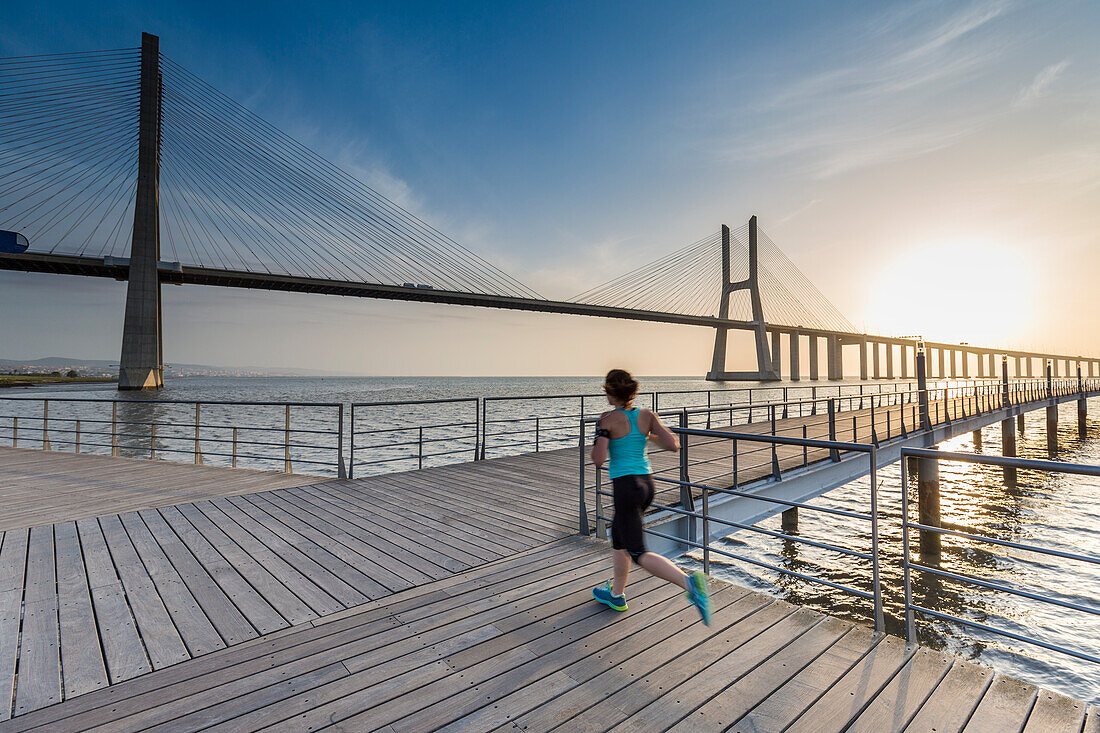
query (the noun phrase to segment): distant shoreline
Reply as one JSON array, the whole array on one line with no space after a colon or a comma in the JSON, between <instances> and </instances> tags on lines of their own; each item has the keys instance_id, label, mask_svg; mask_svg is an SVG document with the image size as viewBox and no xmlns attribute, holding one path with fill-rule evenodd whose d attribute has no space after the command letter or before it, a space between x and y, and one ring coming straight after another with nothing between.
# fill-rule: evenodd
<instances>
[{"instance_id":1,"label":"distant shoreline","mask_svg":"<svg viewBox=\"0 0 1100 733\"><path fill-rule=\"evenodd\" d=\"M43 384L88 383L114 383L118 380L112 377L79 377L71 378L63 376L41 375L0 375L0 388L37 386Z\"/></svg>"}]
</instances>

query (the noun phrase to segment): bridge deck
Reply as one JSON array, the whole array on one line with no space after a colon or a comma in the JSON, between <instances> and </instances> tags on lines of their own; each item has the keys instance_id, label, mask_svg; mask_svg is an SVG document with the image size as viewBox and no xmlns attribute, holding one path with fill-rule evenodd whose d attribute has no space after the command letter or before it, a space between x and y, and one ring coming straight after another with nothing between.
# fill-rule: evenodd
<instances>
[{"instance_id":1,"label":"bridge deck","mask_svg":"<svg viewBox=\"0 0 1100 733\"><path fill-rule=\"evenodd\" d=\"M928 720L940 731L970 717L970 729L1021 730L1027 718L1067 719L1066 730L1080 730L1084 705L1006 678L926 650L907 649L897 639L874 640L865 629L733 587L719 588L717 625L705 631L669 588L640 577L631 587L632 612L619 617L590 602L586 589L610 574L603 544L576 538L576 450L545 453L346 481L332 481L141 461L0 448L0 509L11 527L0 536L0 685L12 706L0 706L0 730L21 730L63 720L61 729L86 727L98 721L123 731L166 721L174 729L220 722L239 730L283 721L294 729L346 718L351 729L422 730L452 722L478 730L500 725L548 729L566 720L572 727L692 727L711 730L740 719L734 730L777 730L798 717L798 729L832 730L853 719L857 729L883 730ZM39 514L35 492L12 490L19 483L15 459L59 485L82 487L83 499L66 515L64 501ZM174 491L186 491L188 473L195 477L197 501L173 505ZM171 474L178 488L143 495L138 489ZM101 478L110 466L125 466L127 491ZM245 493L241 482L270 478L270 490ZM62 521L27 528L45 515ZM658 468L672 466L672 456L658 455ZM1089 724L1100 728L1100 713L1093 712Z\"/></svg>"}]
</instances>

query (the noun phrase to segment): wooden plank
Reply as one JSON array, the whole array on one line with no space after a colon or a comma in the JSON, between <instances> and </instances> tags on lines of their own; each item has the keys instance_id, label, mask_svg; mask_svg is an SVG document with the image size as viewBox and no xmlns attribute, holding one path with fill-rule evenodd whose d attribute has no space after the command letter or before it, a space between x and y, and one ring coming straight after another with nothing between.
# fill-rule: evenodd
<instances>
[{"instance_id":1,"label":"wooden plank","mask_svg":"<svg viewBox=\"0 0 1100 733\"><path fill-rule=\"evenodd\" d=\"M908 660L912 652L903 641L894 637L885 637L838 681L793 722L795 729L809 733L832 733L837 727L841 727L856 717Z\"/></svg>"},{"instance_id":2,"label":"wooden plank","mask_svg":"<svg viewBox=\"0 0 1100 733\"><path fill-rule=\"evenodd\" d=\"M182 515L175 507L147 511L155 513L182 543L194 558L260 636L288 626L287 622L243 576L240 572L219 553Z\"/></svg>"},{"instance_id":3,"label":"wooden plank","mask_svg":"<svg viewBox=\"0 0 1100 733\"><path fill-rule=\"evenodd\" d=\"M244 550L192 504L174 507L163 514L172 526L181 532L184 521L188 524L238 572L289 624L300 624L318 617L283 581L277 578L260 562Z\"/></svg>"},{"instance_id":4,"label":"wooden plank","mask_svg":"<svg viewBox=\"0 0 1100 733\"><path fill-rule=\"evenodd\" d=\"M284 527L250 505L246 504L245 509L228 499L218 499L211 503L285 560L338 601L343 608L370 600L368 596L361 592L310 556L316 545ZM331 563L331 555L327 559Z\"/></svg>"},{"instance_id":5,"label":"wooden plank","mask_svg":"<svg viewBox=\"0 0 1100 733\"><path fill-rule=\"evenodd\" d=\"M1094 705L1090 705L1087 714L1087 718L1082 733L1100 733L1100 706Z\"/></svg>"},{"instance_id":6,"label":"wooden plank","mask_svg":"<svg viewBox=\"0 0 1100 733\"><path fill-rule=\"evenodd\" d=\"M1083 703L1056 692L1045 690L1040 690L1024 728L1024 733L1079 733L1084 724L1087 706Z\"/></svg>"},{"instance_id":7,"label":"wooden plank","mask_svg":"<svg viewBox=\"0 0 1100 733\"><path fill-rule=\"evenodd\" d=\"M46 525L31 529L28 550L23 616L15 697L14 715L61 701L61 687L53 526Z\"/></svg>"},{"instance_id":8,"label":"wooden plank","mask_svg":"<svg viewBox=\"0 0 1100 733\"><path fill-rule=\"evenodd\" d=\"M195 656L225 647L225 643L188 588L144 524L136 513L127 513L118 517L140 561L184 643L190 656ZM111 538L107 536L108 546L113 548ZM108 528L104 523L105 536ZM131 603L135 599L130 593ZM133 570L138 571L136 565Z\"/></svg>"},{"instance_id":9,"label":"wooden plank","mask_svg":"<svg viewBox=\"0 0 1100 733\"><path fill-rule=\"evenodd\" d=\"M259 564L277 578L317 615L323 616L346 607L307 576L291 565L278 553L272 550L244 526L239 523L231 516L209 502L201 502L193 505L201 514L231 539Z\"/></svg>"},{"instance_id":10,"label":"wooden plank","mask_svg":"<svg viewBox=\"0 0 1100 733\"><path fill-rule=\"evenodd\" d=\"M994 672L990 669L957 659L948 674L939 684L905 729L906 733L954 733L962 730L993 680Z\"/></svg>"},{"instance_id":11,"label":"wooden plank","mask_svg":"<svg viewBox=\"0 0 1100 733\"><path fill-rule=\"evenodd\" d=\"M731 733L762 733L766 731L782 731L861 659L874 648L878 640L870 630L862 627L855 627L786 683L749 711L730 728Z\"/></svg>"},{"instance_id":12,"label":"wooden plank","mask_svg":"<svg viewBox=\"0 0 1100 733\"><path fill-rule=\"evenodd\" d=\"M698 674L684 684L694 689L701 685L709 688L710 699L669 729L681 731L712 729L722 729L743 717L745 713L785 684L795 675L811 663L850 630L851 624L836 619L826 618L771 657L766 659L724 688L730 679L709 669L705 675Z\"/></svg>"},{"instance_id":13,"label":"wooden plank","mask_svg":"<svg viewBox=\"0 0 1100 733\"><path fill-rule=\"evenodd\" d=\"M156 543L159 550L170 564L172 570L182 581L226 646L257 637L257 631L241 611L216 582L211 575L180 540L155 509L139 511L137 515ZM138 526L138 519L134 518L133 525Z\"/></svg>"},{"instance_id":14,"label":"wooden plank","mask_svg":"<svg viewBox=\"0 0 1100 733\"><path fill-rule=\"evenodd\" d=\"M859 715L848 729L854 733L875 733L886 730L902 730L949 671L954 661L953 656L921 647L912 655L907 663Z\"/></svg>"},{"instance_id":15,"label":"wooden plank","mask_svg":"<svg viewBox=\"0 0 1100 733\"><path fill-rule=\"evenodd\" d=\"M1007 676L997 673L963 730L967 733L1017 733L1021 731L1035 702L1038 691L1036 687Z\"/></svg>"},{"instance_id":16,"label":"wooden plank","mask_svg":"<svg viewBox=\"0 0 1100 733\"><path fill-rule=\"evenodd\" d=\"M4 533L0 546L0 721L10 718L14 702L15 676L24 590L24 580L29 534L29 530L10 530Z\"/></svg>"},{"instance_id":17,"label":"wooden plank","mask_svg":"<svg viewBox=\"0 0 1100 733\"><path fill-rule=\"evenodd\" d=\"M140 637L98 522L93 519L77 520L76 525L80 540L94 608L110 682L115 683L144 674L152 670L148 655ZM180 640L179 649L184 648Z\"/></svg>"},{"instance_id":18,"label":"wooden plank","mask_svg":"<svg viewBox=\"0 0 1100 733\"><path fill-rule=\"evenodd\" d=\"M73 697L108 685L108 679L83 558L76 526L72 521L54 525L59 613L61 669L64 683L64 698Z\"/></svg>"}]
</instances>

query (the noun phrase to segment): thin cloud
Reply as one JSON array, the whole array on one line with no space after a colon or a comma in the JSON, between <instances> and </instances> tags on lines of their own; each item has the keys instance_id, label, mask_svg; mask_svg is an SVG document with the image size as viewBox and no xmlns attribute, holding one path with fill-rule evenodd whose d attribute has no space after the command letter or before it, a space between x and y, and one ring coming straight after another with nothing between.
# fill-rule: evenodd
<instances>
[{"instance_id":1,"label":"thin cloud","mask_svg":"<svg viewBox=\"0 0 1100 733\"><path fill-rule=\"evenodd\" d=\"M1014 107L1023 108L1029 106L1047 94L1050 87L1063 73L1070 63L1069 58L1048 66L1040 71L1029 85L1020 90L1014 101Z\"/></svg>"}]
</instances>

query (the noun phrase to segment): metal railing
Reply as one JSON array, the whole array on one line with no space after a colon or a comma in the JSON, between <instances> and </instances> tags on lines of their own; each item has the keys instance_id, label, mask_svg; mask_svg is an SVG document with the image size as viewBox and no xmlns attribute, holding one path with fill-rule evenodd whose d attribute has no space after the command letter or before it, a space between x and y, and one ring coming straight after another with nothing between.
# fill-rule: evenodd
<instances>
[{"instance_id":1,"label":"metal railing","mask_svg":"<svg viewBox=\"0 0 1100 733\"><path fill-rule=\"evenodd\" d=\"M906 637L909 642L916 642L916 614L962 625L1091 662L1100 664L1100 656L1069 648L1060 644L1011 631L921 606L913 601L913 572L926 574L1000 593L1004 593L1067 610L1100 617L1100 605L1088 605L1054 597L1050 592L1038 593L934 566L934 557L928 562L914 562L911 558L911 529L927 535L962 539L966 542L1026 552L1094 566L1100 566L1100 556L1078 554L1031 544L984 536L951 528L910 521L908 471L902 470L902 560ZM906 448L901 451L902 461L911 458L958 462L996 467L1008 470L1030 470L1084 476L1100 477L1100 467L1062 462L945 452L936 450Z\"/></svg>"},{"instance_id":2,"label":"metal railing","mask_svg":"<svg viewBox=\"0 0 1100 733\"><path fill-rule=\"evenodd\" d=\"M340 403L184 400L7 397L0 397L0 443L13 446L176 461L293 472L296 465L321 474L345 476L343 456L344 408Z\"/></svg>"},{"instance_id":3,"label":"metal railing","mask_svg":"<svg viewBox=\"0 0 1100 733\"><path fill-rule=\"evenodd\" d=\"M645 533L701 552L704 571L709 574L712 555L767 569L776 573L829 587L871 602L875 631L882 632L885 628L880 572L877 450L874 445L771 435L726 432L673 426L671 430L681 442L674 478L655 470L653 480L674 490L680 499L677 503L661 504L661 510L687 521L687 536L674 535L649 527L642 529ZM758 489L775 483L780 477L770 474L762 477L747 470L760 464L744 465L745 457L762 452L770 456L767 463L778 472L777 446L800 448L804 456L812 449L826 456L823 460L842 461L842 454L866 454L871 479L868 512L862 512L813 505L805 501L787 500L762 494ZM860 559L872 565L871 591L865 590L780 566L715 546L711 537L719 539L738 529ZM868 522L872 546L866 552L785 531L776 531L716 515L712 510L714 501L727 502L739 498L772 505L765 513L772 514L793 509L823 513ZM597 536L607 538L611 518L605 512L605 498L614 497L604 486L602 469L596 468L593 488L595 501L595 526ZM717 453L729 469L698 478L698 466L713 468ZM589 527L584 489L581 493L581 526L585 535ZM764 444L747 451L740 449L745 444ZM701 452L710 455L700 461L691 459ZM714 445L729 445L729 452L714 449ZM746 483L758 485L746 490L738 488ZM582 487L584 483L584 461L582 457Z\"/></svg>"},{"instance_id":4,"label":"metal railing","mask_svg":"<svg viewBox=\"0 0 1100 733\"><path fill-rule=\"evenodd\" d=\"M349 476L379 473L395 470L419 469L465 460L478 460L481 449L481 428L478 397L409 401L356 403L351 404L351 417L349 461Z\"/></svg>"}]
</instances>

